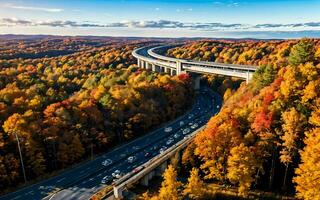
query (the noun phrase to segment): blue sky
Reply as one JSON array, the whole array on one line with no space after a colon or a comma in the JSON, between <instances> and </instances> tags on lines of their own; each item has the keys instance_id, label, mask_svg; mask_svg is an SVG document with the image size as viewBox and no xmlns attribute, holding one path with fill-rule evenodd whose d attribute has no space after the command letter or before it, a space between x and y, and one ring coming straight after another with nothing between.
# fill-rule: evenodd
<instances>
[{"instance_id":1,"label":"blue sky","mask_svg":"<svg viewBox=\"0 0 320 200\"><path fill-rule=\"evenodd\" d=\"M0 0L0 34L43 34L66 35L95 35L118 36L175 37L232 37L279 38L320 37L320 0L213 0L92 0L88 1L78 0Z\"/></svg>"}]
</instances>

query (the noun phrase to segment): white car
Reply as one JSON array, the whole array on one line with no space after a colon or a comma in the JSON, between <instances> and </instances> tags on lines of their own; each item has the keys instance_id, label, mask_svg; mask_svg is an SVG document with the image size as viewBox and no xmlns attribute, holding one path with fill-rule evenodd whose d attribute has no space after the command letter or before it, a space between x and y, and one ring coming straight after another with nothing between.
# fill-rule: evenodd
<instances>
[{"instance_id":1,"label":"white car","mask_svg":"<svg viewBox=\"0 0 320 200\"><path fill-rule=\"evenodd\" d=\"M122 177L122 172L121 174L120 170L115 170L112 174L113 177L118 179Z\"/></svg>"},{"instance_id":2,"label":"white car","mask_svg":"<svg viewBox=\"0 0 320 200\"><path fill-rule=\"evenodd\" d=\"M187 128L183 130L183 135L185 135L189 133L191 131L189 130L191 129Z\"/></svg>"},{"instance_id":3,"label":"white car","mask_svg":"<svg viewBox=\"0 0 320 200\"><path fill-rule=\"evenodd\" d=\"M174 133L174 138L176 138L176 139L180 137L180 136L177 132L175 135Z\"/></svg>"},{"instance_id":4,"label":"white car","mask_svg":"<svg viewBox=\"0 0 320 200\"><path fill-rule=\"evenodd\" d=\"M194 129L198 127L198 124L196 123L192 125L191 128Z\"/></svg>"},{"instance_id":5,"label":"white car","mask_svg":"<svg viewBox=\"0 0 320 200\"><path fill-rule=\"evenodd\" d=\"M180 123L180 126L182 126L184 125L184 121L180 121L179 125Z\"/></svg>"},{"instance_id":6,"label":"white car","mask_svg":"<svg viewBox=\"0 0 320 200\"><path fill-rule=\"evenodd\" d=\"M130 164L131 163L135 160L135 156L131 156L130 157L129 156L127 160Z\"/></svg>"},{"instance_id":7,"label":"white car","mask_svg":"<svg viewBox=\"0 0 320 200\"><path fill-rule=\"evenodd\" d=\"M110 183L112 181L113 177L109 175L108 175L104 177L101 181L102 184Z\"/></svg>"},{"instance_id":8,"label":"white car","mask_svg":"<svg viewBox=\"0 0 320 200\"><path fill-rule=\"evenodd\" d=\"M171 132L172 131L172 127L166 127L165 130L165 132Z\"/></svg>"},{"instance_id":9,"label":"white car","mask_svg":"<svg viewBox=\"0 0 320 200\"><path fill-rule=\"evenodd\" d=\"M173 139L169 139L166 143L167 145L171 145L169 144L173 143L174 140Z\"/></svg>"},{"instance_id":10,"label":"white car","mask_svg":"<svg viewBox=\"0 0 320 200\"><path fill-rule=\"evenodd\" d=\"M111 159L107 159L103 161L102 164L104 166L108 166L112 164L112 160Z\"/></svg>"}]
</instances>

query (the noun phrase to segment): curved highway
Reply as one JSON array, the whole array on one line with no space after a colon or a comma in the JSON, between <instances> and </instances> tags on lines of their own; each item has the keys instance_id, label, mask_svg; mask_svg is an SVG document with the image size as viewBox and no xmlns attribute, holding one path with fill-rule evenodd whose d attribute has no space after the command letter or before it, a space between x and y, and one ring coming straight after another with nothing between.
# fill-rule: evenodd
<instances>
[{"instance_id":1,"label":"curved highway","mask_svg":"<svg viewBox=\"0 0 320 200\"><path fill-rule=\"evenodd\" d=\"M0 200L23 200L30 199L34 200L41 199L54 200L89 199L95 193L104 187L113 179L120 178L115 173L121 175L131 172L138 166L159 155L164 150L170 147L181 140L193 131L207 123L211 116L217 113L222 103L221 98L216 94L206 88L202 88L198 93L193 107L188 113L163 127L156 130L151 133L146 135L94 159L62 173L59 175L9 194L0 197ZM102 181L105 176L109 180L105 183ZM112 177L113 174L118 177ZM101 163L105 162L105 166Z\"/></svg>"},{"instance_id":2,"label":"curved highway","mask_svg":"<svg viewBox=\"0 0 320 200\"><path fill-rule=\"evenodd\" d=\"M132 54L138 61L138 66L144 68L150 69L150 64L153 71L164 72L171 72L171 74L178 74L188 72L199 74L216 74L235 77L245 79L247 83L251 80L254 72L258 69L256 66L242 65L230 64L211 62L180 59L165 56L160 54L166 53L166 50L178 45L168 45L166 46L148 46L139 48L134 50Z\"/></svg>"}]
</instances>

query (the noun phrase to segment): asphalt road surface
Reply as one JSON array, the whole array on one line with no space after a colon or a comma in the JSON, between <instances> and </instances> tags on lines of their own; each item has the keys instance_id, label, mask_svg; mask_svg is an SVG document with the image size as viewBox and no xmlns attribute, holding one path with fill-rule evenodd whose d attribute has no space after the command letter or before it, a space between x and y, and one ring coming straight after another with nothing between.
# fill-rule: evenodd
<instances>
[{"instance_id":1,"label":"asphalt road surface","mask_svg":"<svg viewBox=\"0 0 320 200\"><path fill-rule=\"evenodd\" d=\"M101 182L104 176L112 176L112 173L118 170L123 174L129 173L137 167L147 162L147 161L160 154L161 148L168 148L181 140L190 133L207 123L211 116L215 115L220 109L222 102L219 96L206 88L202 88L198 94L194 105L190 112L163 127L152 132L129 143L123 145L109 152L83 164L79 165L64 172L58 175L30 186L20 189L17 191L0 197L0 200L36 200L40 199L53 200L59 200L88 199L95 193L107 185ZM113 162L106 166L101 163L107 159ZM129 156L133 159L128 160Z\"/></svg>"}]
</instances>

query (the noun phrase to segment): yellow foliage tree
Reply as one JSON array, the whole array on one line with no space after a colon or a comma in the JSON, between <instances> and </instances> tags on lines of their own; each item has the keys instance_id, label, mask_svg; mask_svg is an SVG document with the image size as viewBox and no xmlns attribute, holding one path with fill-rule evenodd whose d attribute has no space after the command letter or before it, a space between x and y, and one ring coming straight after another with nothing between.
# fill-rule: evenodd
<instances>
[{"instance_id":1,"label":"yellow foliage tree","mask_svg":"<svg viewBox=\"0 0 320 200\"><path fill-rule=\"evenodd\" d=\"M296 189L297 193L297 197L303 199L307 200L311 200L320 199L320 141L320 128L317 128L308 133L306 138L304 142L306 146L301 153L301 162L302 162L296 170L297 177L294 178L294 182L297 184Z\"/></svg>"},{"instance_id":2,"label":"yellow foliage tree","mask_svg":"<svg viewBox=\"0 0 320 200\"><path fill-rule=\"evenodd\" d=\"M206 192L205 186L204 182L200 179L199 174L199 170L195 168L193 168L188 179L188 183L186 185L184 189L183 194L188 196L192 199L201 199L205 196Z\"/></svg>"},{"instance_id":3,"label":"yellow foliage tree","mask_svg":"<svg viewBox=\"0 0 320 200\"><path fill-rule=\"evenodd\" d=\"M283 149L281 150L280 161L285 164L286 168L285 174L283 182L283 186L285 189L286 185L287 171L290 163L291 163L293 158L296 154L298 150L297 143L297 141L300 137L301 132L303 127L304 126L306 121L304 116L299 113L295 108L291 108L290 110L283 112L282 117L284 123L282 126L284 133L281 137Z\"/></svg>"},{"instance_id":4,"label":"yellow foliage tree","mask_svg":"<svg viewBox=\"0 0 320 200\"><path fill-rule=\"evenodd\" d=\"M256 180L254 176L256 173L258 169L262 169L262 163L261 159L257 158L257 157L254 151L255 150L253 147L249 147L245 146L243 143L231 149L231 154L228 159L228 173L227 175L230 181L235 184L237 183L239 184L239 188L238 190L239 194L243 195L245 196L250 188L252 183Z\"/></svg>"},{"instance_id":5,"label":"yellow foliage tree","mask_svg":"<svg viewBox=\"0 0 320 200\"><path fill-rule=\"evenodd\" d=\"M178 200L182 199L180 194L179 187L181 187L181 183L175 179L177 179L177 173L173 166L171 165L169 165L163 175L163 180L159 193L159 199L162 200Z\"/></svg>"}]
</instances>

